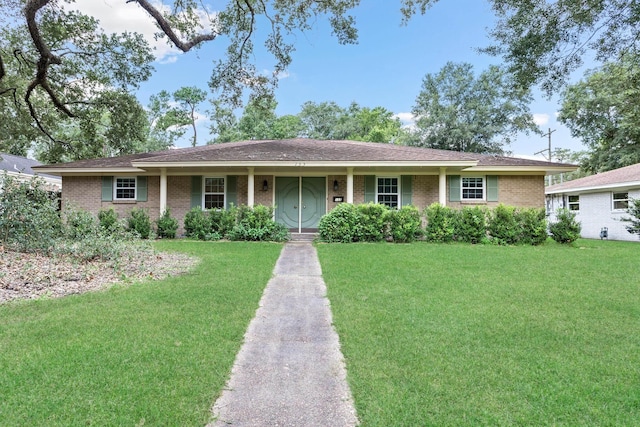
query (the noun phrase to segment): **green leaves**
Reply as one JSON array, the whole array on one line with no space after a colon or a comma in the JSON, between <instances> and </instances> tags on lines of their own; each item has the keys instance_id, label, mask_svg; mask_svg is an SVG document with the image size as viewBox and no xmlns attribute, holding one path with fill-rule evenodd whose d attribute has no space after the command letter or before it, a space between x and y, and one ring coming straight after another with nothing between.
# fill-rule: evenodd
<instances>
[{"instance_id":1,"label":"green leaves","mask_svg":"<svg viewBox=\"0 0 640 427\"><path fill-rule=\"evenodd\" d=\"M529 107L532 97L529 91L516 87L503 70L496 66L492 66L476 77L471 64L449 62L435 75L427 74L423 81L422 89L416 100L413 113L417 118L416 125L418 129L417 137L411 144L425 147L458 151L503 154L505 145L509 145L518 132L539 132L529 111Z\"/></svg>"}]
</instances>

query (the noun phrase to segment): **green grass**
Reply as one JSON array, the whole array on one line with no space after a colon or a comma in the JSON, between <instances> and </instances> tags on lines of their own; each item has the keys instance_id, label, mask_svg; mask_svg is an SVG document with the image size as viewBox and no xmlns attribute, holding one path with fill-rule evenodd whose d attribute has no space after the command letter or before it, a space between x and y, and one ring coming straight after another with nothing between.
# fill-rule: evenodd
<instances>
[{"instance_id":1,"label":"green grass","mask_svg":"<svg viewBox=\"0 0 640 427\"><path fill-rule=\"evenodd\" d=\"M263 290L269 279L282 246L277 244L213 243L177 241L159 243L157 248L185 252L201 258L202 262L189 274L160 281L114 287L105 291L57 299L16 303L0 306L0 426L142 425L193 426L206 424L210 417L210 408L224 385L248 324L254 314Z\"/></svg>"},{"instance_id":2,"label":"green grass","mask_svg":"<svg viewBox=\"0 0 640 427\"><path fill-rule=\"evenodd\" d=\"M535 425L609 425L613 426L638 425L640 415L640 245L631 242L581 241L572 248L550 243L541 247L509 247L456 245L322 244L317 246L348 371L348 377L362 426Z\"/></svg>"}]
</instances>

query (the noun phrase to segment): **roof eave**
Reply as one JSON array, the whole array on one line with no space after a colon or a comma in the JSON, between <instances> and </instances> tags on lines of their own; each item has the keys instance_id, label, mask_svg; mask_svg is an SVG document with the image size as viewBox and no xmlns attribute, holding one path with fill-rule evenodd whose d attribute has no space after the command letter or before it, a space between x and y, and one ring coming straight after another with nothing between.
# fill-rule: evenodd
<instances>
[{"instance_id":1,"label":"roof eave","mask_svg":"<svg viewBox=\"0 0 640 427\"><path fill-rule=\"evenodd\" d=\"M315 161L295 160L293 161L201 161L179 162L148 162L140 161L132 162L132 165L141 169L180 167L184 168L195 167L199 168L206 167L318 167L360 167L364 166L371 167L468 167L475 166L478 162L474 160L468 161L365 161Z\"/></svg>"},{"instance_id":2,"label":"roof eave","mask_svg":"<svg viewBox=\"0 0 640 427\"><path fill-rule=\"evenodd\" d=\"M67 174L89 174L102 175L106 173L144 173L145 170L134 167L120 167L102 168L98 167L86 168L49 168L46 167L42 168L38 168L38 172L46 173L57 176L61 176Z\"/></svg>"},{"instance_id":3,"label":"roof eave","mask_svg":"<svg viewBox=\"0 0 640 427\"><path fill-rule=\"evenodd\" d=\"M545 191L545 194L553 194L574 193L597 192L597 191L619 189L627 189L636 188L640 187L640 181L634 181L632 182L621 182L609 184L592 186L578 187L569 187L557 189L558 190Z\"/></svg>"},{"instance_id":4,"label":"roof eave","mask_svg":"<svg viewBox=\"0 0 640 427\"><path fill-rule=\"evenodd\" d=\"M578 167L542 166L536 166L528 165L520 166L516 165L506 166L498 166L487 165L483 166L474 166L467 169L464 171L475 172L506 172L510 171L529 172L536 172L548 174L556 174L568 172L572 172L578 169Z\"/></svg>"}]
</instances>

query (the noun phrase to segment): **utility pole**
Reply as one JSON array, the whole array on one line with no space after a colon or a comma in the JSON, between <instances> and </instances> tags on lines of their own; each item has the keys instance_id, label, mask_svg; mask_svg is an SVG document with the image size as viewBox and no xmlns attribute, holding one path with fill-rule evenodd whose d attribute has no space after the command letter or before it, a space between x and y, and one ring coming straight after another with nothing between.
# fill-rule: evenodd
<instances>
[{"instance_id":1,"label":"utility pole","mask_svg":"<svg viewBox=\"0 0 640 427\"><path fill-rule=\"evenodd\" d=\"M557 130L552 130L549 128L547 133L542 135L544 137L548 137L548 148L546 149L541 150L533 154L535 155L544 153L546 150L548 153L548 158L546 155L545 157L548 161L552 161L551 139L551 134ZM552 177L553 176L549 175L549 184L547 185L552 185Z\"/></svg>"}]
</instances>

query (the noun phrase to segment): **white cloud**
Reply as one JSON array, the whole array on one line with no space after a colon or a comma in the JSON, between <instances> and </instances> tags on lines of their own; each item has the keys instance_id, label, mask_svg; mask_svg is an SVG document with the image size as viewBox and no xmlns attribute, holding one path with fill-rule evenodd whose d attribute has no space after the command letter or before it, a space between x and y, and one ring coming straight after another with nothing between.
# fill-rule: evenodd
<instances>
[{"instance_id":1,"label":"white cloud","mask_svg":"<svg viewBox=\"0 0 640 427\"><path fill-rule=\"evenodd\" d=\"M533 116L533 120L535 124L539 126L546 125L549 121L550 116L548 114L544 113L534 113Z\"/></svg>"},{"instance_id":2,"label":"white cloud","mask_svg":"<svg viewBox=\"0 0 640 427\"><path fill-rule=\"evenodd\" d=\"M413 114L409 112L402 112L394 115L394 117L399 119L403 126L403 127L407 127L411 128L415 126L416 116Z\"/></svg>"},{"instance_id":3,"label":"white cloud","mask_svg":"<svg viewBox=\"0 0 640 427\"><path fill-rule=\"evenodd\" d=\"M79 11L87 15L92 16L99 20L103 29L108 33L136 32L142 34L153 49L156 60L164 64L176 62L180 51L167 43L166 39L160 39L156 40L154 36L159 30L154 23L155 21L140 7L134 2L129 3L122 0L78 0L66 7ZM205 31L211 31L210 19L214 13L209 13L203 10L198 10L199 17ZM160 9L168 10L167 6L155 0L154 6Z\"/></svg>"}]
</instances>

